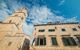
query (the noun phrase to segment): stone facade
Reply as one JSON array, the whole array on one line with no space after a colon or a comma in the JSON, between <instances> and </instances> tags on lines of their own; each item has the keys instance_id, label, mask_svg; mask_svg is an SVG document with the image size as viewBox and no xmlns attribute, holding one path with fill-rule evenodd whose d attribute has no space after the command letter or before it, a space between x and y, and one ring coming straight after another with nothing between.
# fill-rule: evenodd
<instances>
[{"instance_id":1,"label":"stone facade","mask_svg":"<svg viewBox=\"0 0 80 50\"><path fill-rule=\"evenodd\" d=\"M27 10L25 8L21 8L21 9L15 12L9 17L4 21L0 23L0 50L25 50L25 48L23 47L27 46L27 44L25 45L23 44L26 43L28 43L28 46L29 44L28 41L29 43L30 38L29 36L25 35L24 34L22 28L23 22L25 21L27 14ZM28 49L30 48L28 47L28 48L26 47Z\"/></svg>"},{"instance_id":2,"label":"stone facade","mask_svg":"<svg viewBox=\"0 0 80 50\"><path fill-rule=\"evenodd\" d=\"M80 50L80 24L78 23L59 23L51 24L53 23L50 23L46 24L39 24L34 26L35 28L34 32L33 33L34 39L31 47L29 48L32 50Z\"/></svg>"}]
</instances>

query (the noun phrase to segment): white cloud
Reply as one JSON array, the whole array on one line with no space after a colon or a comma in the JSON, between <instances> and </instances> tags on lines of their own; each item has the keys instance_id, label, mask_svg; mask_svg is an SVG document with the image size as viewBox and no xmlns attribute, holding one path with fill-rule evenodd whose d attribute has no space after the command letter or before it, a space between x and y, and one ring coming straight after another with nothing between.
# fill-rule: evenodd
<instances>
[{"instance_id":1,"label":"white cloud","mask_svg":"<svg viewBox=\"0 0 80 50\"><path fill-rule=\"evenodd\" d=\"M32 35L32 33L34 29L33 25L27 25L25 21L23 24L22 30L23 29L24 34L28 35Z\"/></svg>"},{"instance_id":2,"label":"white cloud","mask_svg":"<svg viewBox=\"0 0 80 50\"><path fill-rule=\"evenodd\" d=\"M77 20L77 16L73 17L69 19L66 20L66 22L80 22Z\"/></svg>"},{"instance_id":3,"label":"white cloud","mask_svg":"<svg viewBox=\"0 0 80 50\"><path fill-rule=\"evenodd\" d=\"M29 15L31 16L28 16L32 19L34 19L34 21L31 21L35 24L39 24L45 22L43 23L52 22L61 21L65 19L63 16L57 16L55 13L51 12L51 11L47 6L37 7L34 6L30 11Z\"/></svg>"},{"instance_id":4,"label":"white cloud","mask_svg":"<svg viewBox=\"0 0 80 50\"><path fill-rule=\"evenodd\" d=\"M2 21L8 17L8 13L7 13L3 10L4 11L0 10L1 14L0 12L0 21Z\"/></svg>"},{"instance_id":5,"label":"white cloud","mask_svg":"<svg viewBox=\"0 0 80 50\"><path fill-rule=\"evenodd\" d=\"M59 16L54 13L46 6L38 7L34 6L30 11L29 14L29 18L34 20L31 22L34 24L40 24L44 23L53 22L53 23L58 21L63 22L78 22L77 17L68 18L64 18L64 16Z\"/></svg>"},{"instance_id":6,"label":"white cloud","mask_svg":"<svg viewBox=\"0 0 80 50\"><path fill-rule=\"evenodd\" d=\"M9 16L8 12L10 11L7 9L7 5L3 2L4 3L0 3L0 21L2 21Z\"/></svg>"},{"instance_id":7,"label":"white cloud","mask_svg":"<svg viewBox=\"0 0 80 50\"><path fill-rule=\"evenodd\" d=\"M7 1L1 0L0 3L0 21L2 21L6 19L8 16L9 18L9 14L10 15L15 11L24 6L22 4L17 1L19 0L5 0Z\"/></svg>"}]
</instances>

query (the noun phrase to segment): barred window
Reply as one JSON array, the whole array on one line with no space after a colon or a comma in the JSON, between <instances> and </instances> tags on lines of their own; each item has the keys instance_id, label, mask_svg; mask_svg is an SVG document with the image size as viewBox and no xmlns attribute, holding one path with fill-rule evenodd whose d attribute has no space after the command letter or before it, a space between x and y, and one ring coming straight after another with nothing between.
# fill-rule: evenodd
<instances>
[{"instance_id":1,"label":"barred window","mask_svg":"<svg viewBox=\"0 0 80 50\"><path fill-rule=\"evenodd\" d=\"M52 45L58 45L56 38L57 37L51 37Z\"/></svg>"},{"instance_id":2,"label":"barred window","mask_svg":"<svg viewBox=\"0 0 80 50\"><path fill-rule=\"evenodd\" d=\"M63 44L66 46L76 46L77 45L75 41L72 37L62 37Z\"/></svg>"},{"instance_id":3,"label":"barred window","mask_svg":"<svg viewBox=\"0 0 80 50\"><path fill-rule=\"evenodd\" d=\"M46 38L44 37L40 38L42 37L38 37L37 40L37 44L35 45L46 45Z\"/></svg>"}]
</instances>

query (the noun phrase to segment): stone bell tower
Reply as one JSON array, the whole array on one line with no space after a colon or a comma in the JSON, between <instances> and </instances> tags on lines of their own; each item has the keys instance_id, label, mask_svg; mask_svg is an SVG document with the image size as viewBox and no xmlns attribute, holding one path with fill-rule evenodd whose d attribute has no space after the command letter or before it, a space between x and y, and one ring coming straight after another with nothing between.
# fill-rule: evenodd
<instances>
[{"instance_id":1,"label":"stone bell tower","mask_svg":"<svg viewBox=\"0 0 80 50\"><path fill-rule=\"evenodd\" d=\"M17 27L19 30L17 31L21 32L22 30L22 26L28 14L26 9L24 8L22 8L16 11L9 17L7 17L9 18L5 20L4 23L14 23Z\"/></svg>"},{"instance_id":2,"label":"stone bell tower","mask_svg":"<svg viewBox=\"0 0 80 50\"><path fill-rule=\"evenodd\" d=\"M1 23L0 24L0 50L17 50L22 49L24 41L26 40L24 39L28 39L25 41L29 40L28 41L30 40L29 36L25 35L27 36L24 35L22 28L24 22L26 18L28 13L27 14L27 9L23 8L20 9L16 11L4 21Z\"/></svg>"}]
</instances>

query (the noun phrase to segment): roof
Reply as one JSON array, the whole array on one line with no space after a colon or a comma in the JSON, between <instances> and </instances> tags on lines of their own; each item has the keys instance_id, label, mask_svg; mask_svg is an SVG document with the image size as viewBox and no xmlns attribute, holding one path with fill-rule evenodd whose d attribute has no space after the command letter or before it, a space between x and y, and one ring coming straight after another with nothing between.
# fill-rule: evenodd
<instances>
[{"instance_id":1,"label":"roof","mask_svg":"<svg viewBox=\"0 0 80 50\"><path fill-rule=\"evenodd\" d=\"M33 26L39 26L50 25L59 25L70 24L80 24L80 23L76 22L64 23L52 23L50 22L46 24L37 24Z\"/></svg>"}]
</instances>

